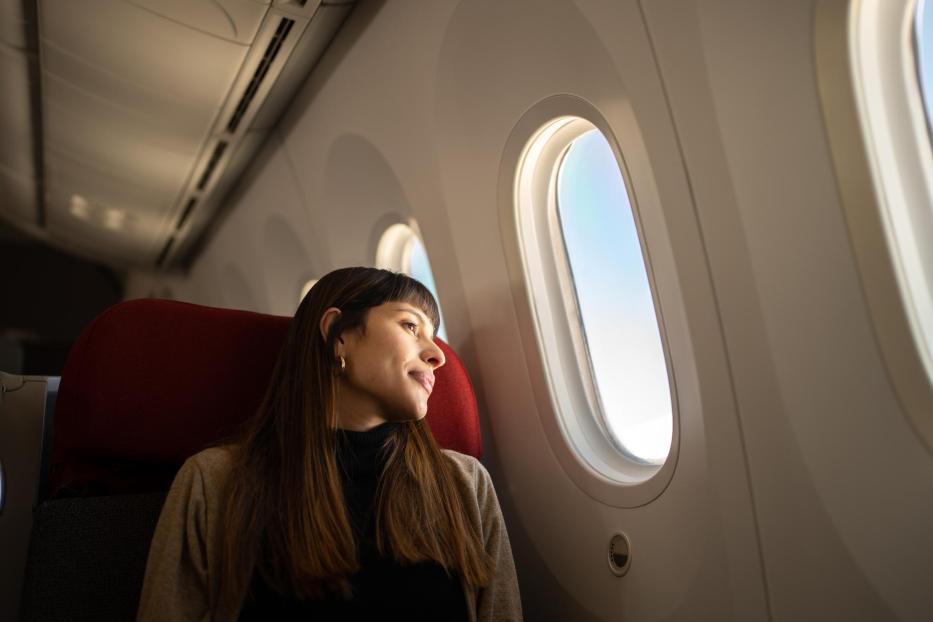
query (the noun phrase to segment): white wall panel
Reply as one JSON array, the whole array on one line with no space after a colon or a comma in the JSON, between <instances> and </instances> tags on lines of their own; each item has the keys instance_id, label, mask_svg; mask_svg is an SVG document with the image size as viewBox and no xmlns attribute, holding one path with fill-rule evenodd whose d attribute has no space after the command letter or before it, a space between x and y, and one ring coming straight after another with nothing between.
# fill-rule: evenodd
<instances>
[{"instance_id":1,"label":"white wall panel","mask_svg":"<svg viewBox=\"0 0 933 622\"><path fill-rule=\"evenodd\" d=\"M578 620L743 619L920 619L933 608L924 579L933 576L933 555L928 526L933 523L933 463L898 407L876 348L838 200L823 129L812 54L813 2L720 1L716 2L396 2L358 6L298 97L253 171L236 193L229 215L187 277L133 276L129 291L136 296L168 284L180 299L283 313L290 305L289 282L303 278L294 263L308 263L313 277L344 264L370 264L381 228L411 217L420 225L439 287L452 344L462 353L478 387L487 453L513 537L528 619ZM685 397L680 460L669 489L647 507L616 509L591 500L565 475L545 437L532 388L536 375L522 349L515 283L508 276L498 205L503 150L517 121L533 104L559 92L580 95L599 109L623 145L633 130L645 146L646 158L630 163L636 198L640 185L653 184L660 198L686 317L672 328L689 365L674 360ZM619 580L605 569L605 545L615 528L629 532L635 553L631 573Z\"/></svg>"},{"instance_id":2,"label":"white wall panel","mask_svg":"<svg viewBox=\"0 0 933 622\"><path fill-rule=\"evenodd\" d=\"M925 619L933 609L928 580L933 574L933 552L928 525L933 523L933 497L925 492L933 489L933 462L901 412L882 364L866 310L827 151L813 62L813 2L763 2L647 3L647 21L654 36L694 190L716 284L748 449L774 619Z\"/></svg>"},{"instance_id":3,"label":"white wall panel","mask_svg":"<svg viewBox=\"0 0 933 622\"><path fill-rule=\"evenodd\" d=\"M304 284L311 278L317 277L312 267L312 263L299 237L300 231L296 231L283 217L274 214L269 216L263 229L263 245L262 264L265 270L264 278L270 305L270 312L280 315L293 315L299 303L299 295Z\"/></svg>"}]
</instances>

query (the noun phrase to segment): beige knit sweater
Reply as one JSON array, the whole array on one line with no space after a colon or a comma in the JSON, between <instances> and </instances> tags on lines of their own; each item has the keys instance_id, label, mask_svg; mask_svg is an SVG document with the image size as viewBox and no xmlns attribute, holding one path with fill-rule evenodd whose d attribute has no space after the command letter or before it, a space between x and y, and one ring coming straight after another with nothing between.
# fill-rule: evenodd
<instances>
[{"instance_id":1,"label":"beige knit sweater","mask_svg":"<svg viewBox=\"0 0 933 622\"><path fill-rule=\"evenodd\" d=\"M178 472L164 505L151 545L137 619L141 622L157 621L212 620L211 603L217 602L218 590L221 523L225 505L231 461L229 451L223 448L211 448L189 458ZM483 535L486 550L494 562L493 579L487 588L476 590L463 585L472 622L521 620L522 616L517 579L508 536L491 479L485 468L475 458L445 449L444 454L453 462L470 521ZM216 614L214 620L236 620L239 610Z\"/></svg>"}]
</instances>

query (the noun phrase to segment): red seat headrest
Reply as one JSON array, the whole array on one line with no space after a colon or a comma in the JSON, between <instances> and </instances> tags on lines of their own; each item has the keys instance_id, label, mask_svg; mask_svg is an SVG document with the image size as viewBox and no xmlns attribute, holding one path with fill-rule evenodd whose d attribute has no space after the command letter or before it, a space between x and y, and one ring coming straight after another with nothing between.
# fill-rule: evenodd
<instances>
[{"instance_id":1,"label":"red seat headrest","mask_svg":"<svg viewBox=\"0 0 933 622\"><path fill-rule=\"evenodd\" d=\"M178 467L188 457L231 434L259 406L292 318L162 300L142 299L120 303L103 312L83 331L68 356L55 409L51 483L53 494L64 489L103 494L138 492L167 489ZM438 340L448 362L436 372L436 383L429 401L428 423L440 446L478 457L481 451L477 406L470 381L460 360L446 344Z\"/></svg>"}]
</instances>

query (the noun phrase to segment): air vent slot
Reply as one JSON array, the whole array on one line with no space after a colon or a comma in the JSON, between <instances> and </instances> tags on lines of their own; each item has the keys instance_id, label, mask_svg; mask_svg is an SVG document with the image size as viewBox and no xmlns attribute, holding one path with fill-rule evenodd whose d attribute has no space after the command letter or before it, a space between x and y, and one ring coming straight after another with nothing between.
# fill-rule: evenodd
<instances>
[{"instance_id":1,"label":"air vent slot","mask_svg":"<svg viewBox=\"0 0 933 622\"><path fill-rule=\"evenodd\" d=\"M280 22L259 63L252 78L240 99L227 125L227 130L231 133L235 132L273 61L276 57L283 43L294 23L293 19L283 18Z\"/></svg>"},{"instance_id":2,"label":"air vent slot","mask_svg":"<svg viewBox=\"0 0 933 622\"><path fill-rule=\"evenodd\" d=\"M186 205L175 227L176 231L180 230L182 228L192 212L197 202L197 198L191 198Z\"/></svg>"},{"instance_id":3,"label":"air vent slot","mask_svg":"<svg viewBox=\"0 0 933 622\"><path fill-rule=\"evenodd\" d=\"M165 261L175 241L175 237L171 237L168 241L159 255L156 261L157 267L161 267Z\"/></svg>"},{"instance_id":4,"label":"air vent slot","mask_svg":"<svg viewBox=\"0 0 933 622\"><path fill-rule=\"evenodd\" d=\"M227 141L220 141L216 146L202 174L197 186L197 190L200 191L204 189L214 171L218 162L222 156L227 146Z\"/></svg>"}]
</instances>

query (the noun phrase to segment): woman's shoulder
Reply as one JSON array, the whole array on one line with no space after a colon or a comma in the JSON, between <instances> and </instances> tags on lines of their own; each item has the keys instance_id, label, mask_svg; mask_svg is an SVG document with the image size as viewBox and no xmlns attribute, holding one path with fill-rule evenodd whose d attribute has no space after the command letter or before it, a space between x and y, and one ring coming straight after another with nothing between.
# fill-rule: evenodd
<instances>
[{"instance_id":1,"label":"woman's shoulder","mask_svg":"<svg viewBox=\"0 0 933 622\"><path fill-rule=\"evenodd\" d=\"M479 490L483 489L490 484L490 477L487 470L479 460L472 456L448 449L442 449L443 453L454 466L456 474L462 482L466 484L475 490Z\"/></svg>"},{"instance_id":2,"label":"woman's shoulder","mask_svg":"<svg viewBox=\"0 0 933 622\"><path fill-rule=\"evenodd\" d=\"M189 457L184 463L175 479L186 477L198 477L205 485L210 486L223 483L227 478L231 469L233 461L232 446L216 446L201 451Z\"/></svg>"},{"instance_id":3,"label":"woman's shoulder","mask_svg":"<svg viewBox=\"0 0 933 622\"><path fill-rule=\"evenodd\" d=\"M195 454L188 458L187 462L194 462L203 467L210 468L228 467L231 463L232 459L233 449L233 445L221 445L207 448Z\"/></svg>"},{"instance_id":4,"label":"woman's shoulder","mask_svg":"<svg viewBox=\"0 0 933 622\"><path fill-rule=\"evenodd\" d=\"M449 449L441 449L443 454L460 469L466 473L474 473L478 468L482 468L482 465L479 460L472 456Z\"/></svg>"},{"instance_id":5,"label":"woman's shoulder","mask_svg":"<svg viewBox=\"0 0 933 622\"><path fill-rule=\"evenodd\" d=\"M501 512L492 479L483 464L475 457L446 449L442 451L454 467L453 471L457 482L467 506L467 511L474 524L481 527L483 533L488 533L492 530L500 528L495 526L502 522Z\"/></svg>"}]
</instances>

